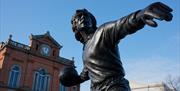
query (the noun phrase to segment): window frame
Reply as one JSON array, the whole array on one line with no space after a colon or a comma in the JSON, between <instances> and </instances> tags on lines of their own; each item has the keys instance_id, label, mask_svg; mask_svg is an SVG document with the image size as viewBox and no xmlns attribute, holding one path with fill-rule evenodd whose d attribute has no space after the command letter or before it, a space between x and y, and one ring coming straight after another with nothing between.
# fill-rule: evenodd
<instances>
[{"instance_id":1,"label":"window frame","mask_svg":"<svg viewBox=\"0 0 180 91\"><path fill-rule=\"evenodd\" d=\"M49 73L48 75L47 71L41 68L40 69L34 72L33 86L32 90L33 88L33 91L49 91L50 83L50 78L51 80Z\"/></svg>"},{"instance_id":2,"label":"window frame","mask_svg":"<svg viewBox=\"0 0 180 91\"><path fill-rule=\"evenodd\" d=\"M15 88L19 88L20 84L21 72L21 67L19 65L15 64L11 67L11 68L9 72L8 83L8 87ZM19 68L18 69L17 71L15 67Z\"/></svg>"},{"instance_id":3,"label":"window frame","mask_svg":"<svg viewBox=\"0 0 180 91\"><path fill-rule=\"evenodd\" d=\"M59 91L67 91L67 87L66 87L60 83L59 86Z\"/></svg>"}]
</instances>

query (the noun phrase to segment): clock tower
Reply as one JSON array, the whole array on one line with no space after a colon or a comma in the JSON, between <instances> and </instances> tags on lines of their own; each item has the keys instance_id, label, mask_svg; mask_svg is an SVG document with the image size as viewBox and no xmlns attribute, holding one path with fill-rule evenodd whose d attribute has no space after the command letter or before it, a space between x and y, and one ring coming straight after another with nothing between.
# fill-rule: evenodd
<instances>
[{"instance_id":1,"label":"clock tower","mask_svg":"<svg viewBox=\"0 0 180 91\"><path fill-rule=\"evenodd\" d=\"M60 50L62 47L57 41L52 38L48 30L45 34L41 35L35 35L31 34L30 36L31 44L30 42L31 50L31 51L36 53L37 55L50 58L55 58L59 57L60 53Z\"/></svg>"}]
</instances>

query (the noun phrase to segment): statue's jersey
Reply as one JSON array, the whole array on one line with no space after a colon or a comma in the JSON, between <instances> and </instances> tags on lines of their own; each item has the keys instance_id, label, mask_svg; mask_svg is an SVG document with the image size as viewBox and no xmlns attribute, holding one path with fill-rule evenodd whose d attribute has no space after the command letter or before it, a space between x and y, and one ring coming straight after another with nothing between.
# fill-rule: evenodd
<instances>
[{"instance_id":1,"label":"statue's jersey","mask_svg":"<svg viewBox=\"0 0 180 91\"><path fill-rule=\"evenodd\" d=\"M131 34L144 27L144 23L137 23L137 21L135 19L135 14L137 13L133 13L128 16L122 18L118 20L106 23L102 25L98 28L94 34L91 39L88 40L84 46L83 55L84 68L82 74L81 72L81 76L85 77L87 76L91 79L92 83L97 83L101 82L107 78L114 76L114 77L118 76L123 77L125 76L125 74L119 54L118 45L119 41L125 37L126 35Z\"/></svg>"}]
</instances>

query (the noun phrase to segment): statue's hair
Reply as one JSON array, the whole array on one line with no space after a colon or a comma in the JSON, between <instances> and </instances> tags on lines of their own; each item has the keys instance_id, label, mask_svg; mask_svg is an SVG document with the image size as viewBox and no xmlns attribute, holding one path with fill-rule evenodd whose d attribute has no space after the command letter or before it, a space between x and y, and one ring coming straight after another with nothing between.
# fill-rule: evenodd
<instances>
[{"instance_id":1,"label":"statue's hair","mask_svg":"<svg viewBox=\"0 0 180 91\"><path fill-rule=\"evenodd\" d=\"M94 14L92 14L85 9L79 9L77 10L76 11L76 12L74 16L73 16L71 20L72 28L73 32L77 31L76 30L76 27L73 23L74 19L81 14L85 14L89 16L90 16L90 17L92 20L92 25L93 23L92 27L95 31L97 29L96 25L97 23L95 17L92 15Z\"/></svg>"}]
</instances>

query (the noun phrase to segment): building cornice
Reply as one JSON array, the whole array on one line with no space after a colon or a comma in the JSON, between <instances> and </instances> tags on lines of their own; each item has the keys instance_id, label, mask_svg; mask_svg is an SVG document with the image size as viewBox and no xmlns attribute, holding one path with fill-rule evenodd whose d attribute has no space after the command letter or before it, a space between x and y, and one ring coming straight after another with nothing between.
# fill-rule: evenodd
<instances>
[{"instance_id":1,"label":"building cornice","mask_svg":"<svg viewBox=\"0 0 180 91\"><path fill-rule=\"evenodd\" d=\"M2 48L0 50L5 48L5 47L13 49L19 51L23 52L29 55L37 56L44 59L55 62L63 64L69 66L74 66L74 62L75 61L71 60L61 57L55 58L47 56L42 56L44 55L39 54L36 52L31 51L31 50L30 46L26 45L23 44L12 40L8 40L8 42L4 44Z\"/></svg>"}]
</instances>

